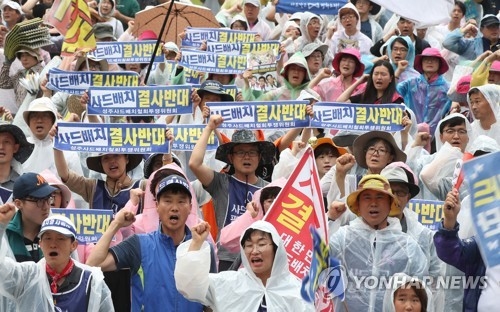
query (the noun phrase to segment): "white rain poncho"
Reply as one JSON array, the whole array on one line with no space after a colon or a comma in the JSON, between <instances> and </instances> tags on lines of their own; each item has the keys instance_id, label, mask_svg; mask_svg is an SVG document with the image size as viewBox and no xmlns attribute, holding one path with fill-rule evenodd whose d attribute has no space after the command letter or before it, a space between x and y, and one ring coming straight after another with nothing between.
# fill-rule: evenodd
<instances>
[{"instance_id":1,"label":"white rain poncho","mask_svg":"<svg viewBox=\"0 0 500 312\"><path fill-rule=\"evenodd\" d=\"M249 263L242 247L240 248L243 267L237 271L227 271L219 273L209 273L210 263L210 252L208 243L204 242L202 248L198 251L188 251L191 241L184 242L177 249L177 260L174 274L177 290L187 298L211 307L214 312L224 312L228 311L251 312L257 311L264 296L266 297L267 311L272 312L278 311L299 312L314 311L314 306L303 301L300 294L301 281L291 274L289 270L285 248L279 234L271 224L265 221L256 221L248 229L257 229L271 234L273 242L278 246L275 257L271 275L265 286L250 268Z\"/></svg>"},{"instance_id":2,"label":"white rain poncho","mask_svg":"<svg viewBox=\"0 0 500 312\"><path fill-rule=\"evenodd\" d=\"M331 40L329 43L329 49L334 55L342 51L347 48L354 48L359 50L362 55L371 55L370 49L373 45L372 40L361 32L361 23L360 16L356 8L352 3L348 2L339 11L339 17L342 10L351 9L357 16L356 32L354 35L350 36L345 33L345 28L341 23L339 18L332 23L336 23L337 29L333 35Z\"/></svg>"},{"instance_id":3,"label":"white rain poncho","mask_svg":"<svg viewBox=\"0 0 500 312\"><path fill-rule=\"evenodd\" d=\"M472 130L469 122L465 116L459 113L454 113L447 116L440 121L437 126L434 134L436 145L436 153L430 155L420 146L408 148L405 151L408 156L406 162L415 174L419 176L420 182L419 186L421 191L417 198L432 200L444 200L447 194L452 188L452 181L454 169L457 160L462 159L463 153L457 148L450 145L451 144L441 142L439 128L443 122L455 117L461 117L465 122L467 131L470 137ZM462 196L465 196L467 191L463 183L460 191L463 192Z\"/></svg>"},{"instance_id":4,"label":"white rain poncho","mask_svg":"<svg viewBox=\"0 0 500 312\"><path fill-rule=\"evenodd\" d=\"M320 44L324 44L320 39L320 34L322 33L323 25L323 21L321 17L313 13L309 12L304 12L301 17L300 24L299 28L301 32L301 36L294 41L295 48L294 52L302 51L303 47L308 44L314 42ZM320 23L320 29L318 37L313 40L310 36L308 32L308 25L313 18L317 18Z\"/></svg>"},{"instance_id":5,"label":"white rain poncho","mask_svg":"<svg viewBox=\"0 0 500 312\"><path fill-rule=\"evenodd\" d=\"M470 142L472 142L480 135L486 135L494 138L500 145L500 106L499 102L500 96L500 86L492 84L486 84L488 85L479 86L471 89L478 89L483 95L488 102L494 115L497 121L492 125L490 129L486 130L482 127L479 120L474 120L471 124L472 132L472 136L470 136ZM467 96L467 102L471 111L472 109L469 96Z\"/></svg>"},{"instance_id":6,"label":"white rain poncho","mask_svg":"<svg viewBox=\"0 0 500 312\"><path fill-rule=\"evenodd\" d=\"M41 259L38 263L32 262L28 262L18 263L8 256L10 250L5 238L6 225L0 225L0 262L1 266L0 275L0 295L17 302L17 312L33 311L42 312L50 312L55 311L52 295L46 272L46 263L45 259ZM103 274L99 268L91 267L74 261L75 265L81 268L92 272L91 291L87 312L110 312L114 311L110 292L105 283Z\"/></svg>"},{"instance_id":7,"label":"white rain poncho","mask_svg":"<svg viewBox=\"0 0 500 312\"><path fill-rule=\"evenodd\" d=\"M421 280L413 278L403 273L397 273L392 276L391 280L391 284L392 288L387 288L384 297L383 312L395 312L394 299L394 295L397 289L401 286L408 284L412 286L418 287L424 290L427 297L427 306L421 308L426 308L425 312L431 312L436 311L431 304L432 299L432 295L429 290L426 286ZM438 311L444 311L443 309Z\"/></svg>"},{"instance_id":8,"label":"white rain poncho","mask_svg":"<svg viewBox=\"0 0 500 312\"><path fill-rule=\"evenodd\" d=\"M361 311L366 312L381 311L385 288L383 284L377 284L373 288L374 280L380 277L387 279L395 273L401 272L421 278L428 273L428 266L426 257L415 240L402 231L399 219L388 217L388 227L379 230L375 230L365 223L359 216L347 226L341 227L337 232L330 236L330 255L339 259L346 270L348 280L347 285L345 302L349 311ZM343 304L335 300L336 312L344 311Z\"/></svg>"}]
</instances>

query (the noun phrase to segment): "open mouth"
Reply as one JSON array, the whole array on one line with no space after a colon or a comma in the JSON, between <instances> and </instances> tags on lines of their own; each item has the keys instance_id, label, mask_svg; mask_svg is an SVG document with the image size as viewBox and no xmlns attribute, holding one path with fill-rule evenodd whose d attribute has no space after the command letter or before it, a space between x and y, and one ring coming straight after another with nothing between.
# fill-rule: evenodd
<instances>
[{"instance_id":1,"label":"open mouth","mask_svg":"<svg viewBox=\"0 0 500 312\"><path fill-rule=\"evenodd\" d=\"M173 215L169 217L169 221L174 224L177 224L179 221L179 216L175 215Z\"/></svg>"},{"instance_id":2,"label":"open mouth","mask_svg":"<svg viewBox=\"0 0 500 312\"><path fill-rule=\"evenodd\" d=\"M251 258L250 262L254 265L259 266L263 263L263 260L261 258L257 258L257 257L255 258Z\"/></svg>"},{"instance_id":3,"label":"open mouth","mask_svg":"<svg viewBox=\"0 0 500 312\"><path fill-rule=\"evenodd\" d=\"M370 209L369 214L371 217L375 217L379 216L380 212L377 210L371 210Z\"/></svg>"},{"instance_id":4,"label":"open mouth","mask_svg":"<svg viewBox=\"0 0 500 312\"><path fill-rule=\"evenodd\" d=\"M54 251L50 251L52 252L49 252L49 256L52 257L57 257L59 255L58 252Z\"/></svg>"}]
</instances>

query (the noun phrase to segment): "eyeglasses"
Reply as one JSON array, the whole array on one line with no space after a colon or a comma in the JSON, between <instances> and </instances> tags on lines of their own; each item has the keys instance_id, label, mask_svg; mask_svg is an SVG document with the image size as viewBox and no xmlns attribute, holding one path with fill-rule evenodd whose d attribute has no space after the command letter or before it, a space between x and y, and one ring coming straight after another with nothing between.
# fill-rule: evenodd
<instances>
[{"instance_id":1,"label":"eyeglasses","mask_svg":"<svg viewBox=\"0 0 500 312\"><path fill-rule=\"evenodd\" d=\"M244 251L247 253L251 253L255 248L257 251L258 252L263 252L266 248L268 246L273 245L270 243L260 243L256 244L245 244L244 247Z\"/></svg>"},{"instance_id":2,"label":"eyeglasses","mask_svg":"<svg viewBox=\"0 0 500 312\"><path fill-rule=\"evenodd\" d=\"M404 48L399 48L395 47L397 48L392 48L392 51L398 53L407 53L408 51L408 49Z\"/></svg>"},{"instance_id":3,"label":"eyeglasses","mask_svg":"<svg viewBox=\"0 0 500 312\"><path fill-rule=\"evenodd\" d=\"M53 196L49 196L49 197L38 199L40 198L26 198L23 200L30 202L36 203L37 207L39 208L43 208L45 204L48 204L49 206L54 203L54 198Z\"/></svg>"},{"instance_id":4,"label":"eyeglasses","mask_svg":"<svg viewBox=\"0 0 500 312\"><path fill-rule=\"evenodd\" d=\"M378 149L375 148L375 147L371 147L367 149L366 152L369 155L374 155L376 152L379 156L383 156L387 154L388 152L387 150L382 148Z\"/></svg>"},{"instance_id":5,"label":"eyeglasses","mask_svg":"<svg viewBox=\"0 0 500 312\"><path fill-rule=\"evenodd\" d=\"M455 129L447 128L449 129L445 129L443 132L448 135L453 135L458 134L459 136L463 136L467 135L467 130L465 129Z\"/></svg>"},{"instance_id":6,"label":"eyeglasses","mask_svg":"<svg viewBox=\"0 0 500 312\"><path fill-rule=\"evenodd\" d=\"M253 151L241 151L233 152L232 154L240 158L243 158L247 156L248 155L250 157L255 157L259 156L259 151L251 150Z\"/></svg>"},{"instance_id":7,"label":"eyeglasses","mask_svg":"<svg viewBox=\"0 0 500 312\"><path fill-rule=\"evenodd\" d=\"M356 16L352 14L348 14L350 15L345 15L341 17L341 20L344 21L354 19L356 18Z\"/></svg>"}]
</instances>

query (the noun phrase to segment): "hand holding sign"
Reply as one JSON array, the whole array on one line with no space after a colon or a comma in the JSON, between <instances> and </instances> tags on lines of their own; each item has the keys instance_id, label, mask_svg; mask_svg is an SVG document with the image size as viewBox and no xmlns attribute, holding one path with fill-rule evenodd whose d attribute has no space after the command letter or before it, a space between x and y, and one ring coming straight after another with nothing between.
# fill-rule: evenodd
<instances>
[{"instance_id":1,"label":"hand holding sign","mask_svg":"<svg viewBox=\"0 0 500 312\"><path fill-rule=\"evenodd\" d=\"M460 203L458 190L454 188L453 190L448 193L444 205L444 219L443 224L446 229L451 230L455 227L457 216L460 210Z\"/></svg>"}]
</instances>

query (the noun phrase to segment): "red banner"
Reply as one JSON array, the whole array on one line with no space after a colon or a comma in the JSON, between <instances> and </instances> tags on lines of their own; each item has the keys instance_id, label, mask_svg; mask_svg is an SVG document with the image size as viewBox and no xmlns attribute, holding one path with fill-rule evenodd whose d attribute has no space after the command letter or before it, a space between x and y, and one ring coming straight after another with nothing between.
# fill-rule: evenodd
<instances>
[{"instance_id":1,"label":"red banner","mask_svg":"<svg viewBox=\"0 0 500 312\"><path fill-rule=\"evenodd\" d=\"M310 267L313 246L309 226L314 225L324 239L327 239L327 231L324 206L313 150L309 147L306 151L293 172L266 215L265 220L273 224L283 240L288 256L290 271L300 279L309 271Z\"/></svg>"}]
</instances>

